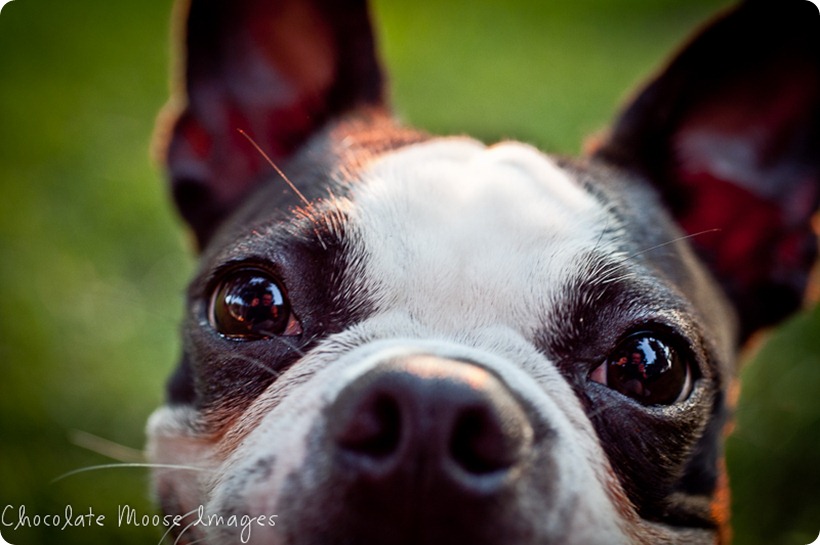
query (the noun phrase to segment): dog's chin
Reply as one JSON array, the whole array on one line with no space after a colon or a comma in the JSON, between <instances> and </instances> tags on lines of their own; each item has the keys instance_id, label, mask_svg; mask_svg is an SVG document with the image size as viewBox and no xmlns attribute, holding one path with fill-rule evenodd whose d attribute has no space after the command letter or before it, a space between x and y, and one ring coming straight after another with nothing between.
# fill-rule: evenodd
<instances>
[{"instance_id":1,"label":"dog's chin","mask_svg":"<svg viewBox=\"0 0 820 545\"><path fill-rule=\"evenodd\" d=\"M584 545L628 543L663 544L712 541L707 530L678 529L642 521L625 495L572 388L544 356L506 331L486 330L470 344L405 339L369 342L339 357L334 347L350 346L352 339L339 337L300 361L249 405L242 415L217 434L211 433L218 411L202 413L189 408L167 406L155 412L149 424L150 452L153 463L186 466L154 470L154 489L166 513L187 515L173 531L182 542L304 544L348 543L377 544L545 544Z\"/></svg>"}]
</instances>

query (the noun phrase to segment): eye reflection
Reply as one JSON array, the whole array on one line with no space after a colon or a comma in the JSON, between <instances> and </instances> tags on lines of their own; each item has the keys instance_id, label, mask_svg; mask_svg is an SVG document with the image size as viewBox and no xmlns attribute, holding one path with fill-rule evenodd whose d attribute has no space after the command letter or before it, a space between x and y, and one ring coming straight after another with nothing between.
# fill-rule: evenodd
<instances>
[{"instance_id":1,"label":"eye reflection","mask_svg":"<svg viewBox=\"0 0 820 545\"><path fill-rule=\"evenodd\" d=\"M589 376L591 380L607 386L646 405L669 405L686 399L692 391L692 364L685 355L686 351L676 350L676 345L651 332L639 332L628 337L619 343L615 349L602 364L595 368Z\"/></svg>"},{"instance_id":2,"label":"eye reflection","mask_svg":"<svg viewBox=\"0 0 820 545\"><path fill-rule=\"evenodd\" d=\"M212 299L210 313L210 321L215 330L227 337L250 340L276 335L286 334L291 313L288 303L279 284L263 272L255 270L244 270L232 274L217 287Z\"/></svg>"}]
</instances>

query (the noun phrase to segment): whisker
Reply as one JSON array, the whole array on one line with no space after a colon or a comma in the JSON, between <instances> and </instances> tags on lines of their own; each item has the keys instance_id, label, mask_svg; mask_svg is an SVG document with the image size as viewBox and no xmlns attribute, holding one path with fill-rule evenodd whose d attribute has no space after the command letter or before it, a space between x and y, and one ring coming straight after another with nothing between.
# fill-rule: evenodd
<instances>
[{"instance_id":1,"label":"whisker","mask_svg":"<svg viewBox=\"0 0 820 545\"><path fill-rule=\"evenodd\" d=\"M290 188L308 208L312 208L312 204L298 189L286 175L271 159L254 140L251 136L247 134L242 128L236 130L247 139L258 152L279 175L287 184Z\"/></svg>"},{"instance_id":2,"label":"whisker","mask_svg":"<svg viewBox=\"0 0 820 545\"><path fill-rule=\"evenodd\" d=\"M595 253L599 248L602 242L605 235L609 232L611 224L613 220L613 215L607 212L606 218L606 222L601 230L593 248L591 253Z\"/></svg>"},{"instance_id":3,"label":"whisker","mask_svg":"<svg viewBox=\"0 0 820 545\"><path fill-rule=\"evenodd\" d=\"M696 233L688 234L645 249L629 256L628 259L630 259L660 248L685 240L706 234L721 231L721 229L716 228L701 231Z\"/></svg>"},{"instance_id":4,"label":"whisker","mask_svg":"<svg viewBox=\"0 0 820 545\"><path fill-rule=\"evenodd\" d=\"M78 446L97 453L120 462L129 463L140 463L145 461L145 456L142 451L128 447L81 430L70 430L69 435L70 441Z\"/></svg>"},{"instance_id":5,"label":"whisker","mask_svg":"<svg viewBox=\"0 0 820 545\"><path fill-rule=\"evenodd\" d=\"M206 538L204 537L193 541L191 541L187 542L187 545L193 545L197 543L201 543L206 541Z\"/></svg>"},{"instance_id":6,"label":"whisker","mask_svg":"<svg viewBox=\"0 0 820 545\"><path fill-rule=\"evenodd\" d=\"M275 332L263 330L259 330L259 334L267 335L269 340L277 341L293 351L301 357L305 357L307 353L285 337L276 334ZM257 361L254 361L250 358L238 358L261 367L267 370L273 374L278 375L279 373L273 369L266 366L262 363Z\"/></svg>"},{"instance_id":7,"label":"whisker","mask_svg":"<svg viewBox=\"0 0 820 545\"><path fill-rule=\"evenodd\" d=\"M239 354L233 354L230 359L241 361L261 369L265 371L276 378L280 377L281 373L259 359ZM271 331L259 330L258 333L268 336L269 340L280 342L295 352L301 357L305 357L307 353L295 344Z\"/></svg>"},{"instance_id":8,"label":"whisker","mask_svg":"<svg viewBox=\"0 0 820 545\"><path fill-rule=\"evenodd\" d=\"M238 354L231 356L231 359L242 361L249 364L257 367L267 372L277 378L281 374L273 368L267 365L257 358L251 358L251 357ZM265 334L267 332L261 331L259 332Z\"/></svg>"},{"instance_id":9,"label":"whisker","mask_svg":"<svg viewBox=\"0 0 820 545\"><path fill-rule=\"evenodd\" d=\"M587 418L590 420L602 413L608 408L604 406L596 406L594 409L587 414Z\"/></svg>"},{"instance_id":10,"label":"whisker","mask_svg":"<svg viewBox=\"0 0 820 545\"><path fill-rule=\"evenodd\" d=\"M169 526L160 538L157 545L161 545L164 540L169 537L169 535L174 527L173 525L169 525ZM186 513L182 514L180 520L182 520L191 515L197 513L199 508L197 508ZM191 525L187 525L182 531L181 529L180 535L184 533ZM174 542L175 544L180 537L176 537Z\"/></svg>"},{"instance_id":11,"label":"whisker","mask_svg":"<svg viewBox=\"0 0 820 545\"><path fill-rule=\"evenodd\" d=\"M268 335L270 340L275 340L280 343L284 345L293 351L300 356L303 357L307 356L307 353L298 346L287 338L270 331L262 330L258 332L265 335ZM306 341L308 343L314 340L315 338L314 336Z\"/></svg>"},{"instance_id":12,"label":"whisker","mask_svg":"<svg viewBox=\"0 0 820 545\"><path fill-rule=\"evenodd\" d=\"M319 242L323 249L327 250L327 247L317 227L318 223L311 212L315 207L299 190L296 186L255 141L253 138L242 129L238 127L237 131L245 137L256 150L277 173L305 205L306 209L303 214L314 226L314 232Z\"/></svg>"},{"instance_id":13,"label":"whisker","mask_svg":"<svg viewBox=\"0 0 820 545\"><path fill-rule=\"evenodd\" d=\"M83 473L93 471L107 469L132 468L167 469L176 469L192 471L206 471L206 468L175 464L166 464L142 462L140 463L126 463L104 464L85 467L70 471L59 476L50 481L50 485L72 476Z\"/></svg>"},{"instance_id":14,"label":"whisker","mask_svg":"<svg viewBox=\"0 0 820 545\"><path fill-rule=\"evenodd\" d=\"M198 518L190 523L181 530L177 536L174 541L174 545L178 545L182 537L186 531L197 524ZM196 540L188 543L191 545L191 543L195 543L202 540L201 538L200 540Z\"/></svg>"},{"instance_id":15,"label":"whisker","mask_svg":"<svg viewBox=\"0 0 820 545\"><path fill-rule=\"evenodd\" d=\"M304 357L308 354L295 344L289 340L280 336L275 338L280 342L285 345L299 355L299 356Z\"/></svg>"}]
</instances>

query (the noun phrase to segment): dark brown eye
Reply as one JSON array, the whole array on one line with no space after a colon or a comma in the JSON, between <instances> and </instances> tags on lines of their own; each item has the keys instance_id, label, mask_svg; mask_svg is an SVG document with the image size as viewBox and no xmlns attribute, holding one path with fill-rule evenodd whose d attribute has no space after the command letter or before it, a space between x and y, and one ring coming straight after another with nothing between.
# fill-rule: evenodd
<instances>
[{"instance_id":1,"label":"dark brown eye","mask_svg":"<svg viewBox=\"0 0 820 545\"><path fill-rule=\"evenodd\" d=\"M646 405L669 405L685 400L692 391L692 371L690 363L675 347L660 336L650 332L642 332L631 335L622 341L603 363L590 374L590 378Z\"/></svg>"},{"instance_id":2,"label":"dark brown eye","mask_svg":"<svg viewBox=\"0 0 820 545\"><path fill-rule=\"evenodd\" d=\"M253 269L243 269L230 274L218 284L212 296L209 312L209 322L216 331L228 338L238 340L256 340L278 336L298 335L302 332L299 323L294 317L284 291L279 283L264 271Z\"/></svg>"}]
</instances>

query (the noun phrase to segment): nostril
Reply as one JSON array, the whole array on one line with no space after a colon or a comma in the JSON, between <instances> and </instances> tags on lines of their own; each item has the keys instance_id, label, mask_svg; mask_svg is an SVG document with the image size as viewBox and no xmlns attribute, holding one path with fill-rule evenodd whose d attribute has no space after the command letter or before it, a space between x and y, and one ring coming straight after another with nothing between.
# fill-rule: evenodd
<instances>
[{"instance_id":1,"label":"nostril","mask_svg":"<svg viewBox=\"0 0 820 545\"><path fill-rule=\"evenodd\" d=\"M496 493L514 480L513 468L524 467L533 437L533 428L523 407L502 382L483 369L470 363L428 356L410 356L392 361L386 361L348 383L326 409L327 437L332 443L329 447L342 478L358 482L363 486L385 486L412 487L417 485L416 476L424 475L424 486L457 487L472 494L486 495Z\"/></svg>"},{"instance_id":2,"label":"nostril","mask_svg":"<svg viewBox=\"0 0 820 545\"><path fill-rule=\"evenodd\" d=\"M455 421L450 444L450 456L464 470L473 475L482 475L509 468L515 464L518 459L521 448L521 436L514 430L506 430L494 412L484 407L465 409Z\"/></svg>"},{"instance_id":3,"label":"nostril","mask_svg":"<svg viewBox=\"0 0 820 545\"><path fill-rule=\"evenodd\" d=\"M377 459L389 456L398 448L401 434L401 410L395 398L384 393L373 395L366 399L355 409L344 427L337 436L337 442L343 448L354 453Z\"/></svg>"}]
</instances>

